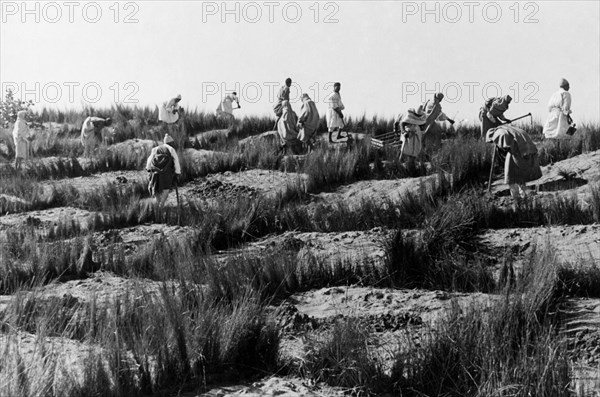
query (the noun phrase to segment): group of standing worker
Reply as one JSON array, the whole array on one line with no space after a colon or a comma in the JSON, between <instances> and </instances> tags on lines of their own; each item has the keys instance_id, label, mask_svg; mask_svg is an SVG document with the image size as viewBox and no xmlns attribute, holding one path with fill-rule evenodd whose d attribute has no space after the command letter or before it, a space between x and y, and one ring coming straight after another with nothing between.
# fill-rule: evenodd
<instances>
[{"instance_id":1,"label":"group of standing worker","mask_svg":"<svg viewBox=\"0 0 600 397\"><path fill-rule=\"evenodd\" d=\"M277 101L272 108L277 119L276 124L277 131L280 138L282 150L293 149L298 144L302 144L306 146L309 152L313 149L315 140L320 121L320 116L318 111L314 102L306 92L301 95L302 105L299 118L292 108L289 97L292 78L287 78L284 84L280 89L277 96ZM343 111L345 108L342 102L340 93L341 87L341 83L337 82L333 84L333 91L327 99L328 106L328 110L326 114L326 119L329 136L329 142L333 143L333 134L337 132L336 141L345 138L350 138L348 134L344 137L341 134L342 130L345 125Z\"/></svg>"}]
</instances>

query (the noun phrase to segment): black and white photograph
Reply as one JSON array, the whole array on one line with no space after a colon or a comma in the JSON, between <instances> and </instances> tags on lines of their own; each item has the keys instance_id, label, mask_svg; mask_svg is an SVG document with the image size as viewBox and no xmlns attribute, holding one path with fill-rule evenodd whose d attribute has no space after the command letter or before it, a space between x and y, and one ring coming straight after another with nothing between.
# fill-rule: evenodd
<instances>
[{"instance_id":1,"label":"black and white photograph","mask_svg":"<svg viewBox=\"0 0 600 397\"><path fill-rule=\"evenodd\" d=\"M222 397L227 396L600 397L600 0L399 1L391 0L217 0L0 0L0 397Z\"/></svg>"}]
</instances>

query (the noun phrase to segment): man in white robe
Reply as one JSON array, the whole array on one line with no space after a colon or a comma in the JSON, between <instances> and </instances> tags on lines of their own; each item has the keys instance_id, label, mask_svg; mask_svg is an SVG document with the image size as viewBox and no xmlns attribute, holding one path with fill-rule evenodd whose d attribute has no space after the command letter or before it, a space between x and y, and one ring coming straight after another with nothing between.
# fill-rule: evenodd
<instances>
[{"instance_id":1,"label":"man in white robe","mask_svg":"<svg viewBox=\"0 0 600 397\"><path fill-rule=\"evenodd\" d=\"M287 78L285 81L285 85L281 87L278 93L277 101L275 105L273 106L273 110L275 114L278 119L282 116L283 109L282 108L282 101L289 101L290 89L292 82L292 78Z\"/></svg>"},{"instance_id":2,"label":"man in white robe","mask_svg":"<svg viewBox=\"0 0 600 397\"><path fill-rule=\"evenodd\" d=\"M548 118L543 128L543 131L545 138L556 139L564 139L570 137L566 133L572 123L571 115L571 94L569 93L570 85L568 81L563 78L560 83L560 88L551 97L548 104L548 108L550 113Z\"/></svg>"},{"instance_id":3,"label":"man in white robe","mask_svg":"<svg viewBox=\"0 0 600 397\"><path fill-rule=\"evenodd\" d=\"M489 98L480 109L479 118L481 122L481 139L486 139L487 130L503 125L503 123L509 123L512 121L504 116L504 114L508 109L513 97L509 95L502 96L504 97Z\"/></svg>"},{"instance_id":4,"label":"man in white robe","mask_svg":"<svg viewBox=\"0 0 600 397\"><path fill-rule=\"evenodd\" d=\"M438 150L441 146L443 129L438 122L448 121L452 126L455 122L451 119L442 111L441 102L444 97L443 93L436 93L433 98L433 101L427 101L423 106L426 116L427 116L426 123L423 128L426 131L424 145L431 151Z\"/></svg>"},{"instance_id":5,"label":"man in white robe","mask_svg":"<svg viewBox=\"0 0 600 397\"><path fill-rule=\"evenodd\" d=\"M309 151L312 151L313 145L313 139L317 131L320 121L320 117L314 101L310 98L308 94L303 93L302 98L302 104L301 113L298 122L298 128L299 130L298 139L302 142L307 145Z\"/></svg>"},{"instance_id":6,"label":"man in white robe","mask_svg":"<svg viewBox=\"0 0 600 397\"><path fill-rule=\"evenodd\" d=\"M84 157L90 157L93 153L97 146L99 146L102 139L102 131L105 127L109 127L112 123L111 118L102 119L104 118L90 116L85 119L82 125L80 139L81 142L84 147Z\"/></svg>"},{"instance_id":7,"label":"man in white robe","mask_svg":"<svg viewBox=\"0 0 600 397\"><path fill-rule=\"evenodd\" d=\"M182 98L180 94L177 97L173 98L169 101L164 103L159 109L159 121L162 121L168 124L173 124L177 122L183 109L178 105Z\"/></svg>"},{"instance_id":8,"label":"man in white robe","mask_svg":"<svg viewBox=\"0 0 600 397\"><path fill-rule=\"evenodd\" d=\"M14 165L15 169L20 168L20 164L29 160L30 131L26 120L26 116L27 112L23 110L17 112L17 119L14 125L13 132L13 138L15 146L15 161Z\"/></svg>"},{"instance_id":9,"label":"man in white robe","mask_svg":"<svg viewBox=\"0 0 600 397\"><path fill-rule=\"evenodd\" d=\"M240 108L239 100L235 91L230 94L226 95L220 103L216 111L218 117L226 118L232 126L234 119L233 110ZM235 101L238 106L234 109L232 105Z\"/></svg>"},{"instance_id":10,"label":"man in white robe","mask_svg":"<svg viewBox=\"0 0 600 397\"><path fill-rule=\"evenodd\" d=\"M420 108L418 112L411 108L407 111L406 115L402 116L399 122L403 151L403 155L409 156L409 160L414 161L421 153L423 146L424 127L426 123L426 114L422 113L422 108Z\"/></svg>"},{"instance_id":11,"label":"man in white robe","mask_svg":"<svg viewBox=\"0 0 600 397\"><path fill-rule=\"evenodd\" d=\"M336 139L342 139L341 130L345 124L343 118L344 116L342 112L345 108L344 104L342 102L339 92L341 88L341 84L337 81L334 85L334 92L329 96L327 101L329 106L328 111L326 114L326 118L329 135L329 142L333 143L332 136L333 132L337 131L337 135Z\"/></svg>"},{"instance_id":12,"label":"man in white robe","mask_svg":"<svg viewBox=\"0 0 600 397\"><path fill-rule=\"evenodd\" d=\"M170 191L174 185L176 186L181 175L181 167L175 147L175 140L168 134L166 134L163 141L163 144L153 148L147 160L146 169L149 174L149 180L148 189L152 197L155 197L159 206L163 206L168 196Z\"/></svg>"},{"instance_id":13,"label":"man in white robe","mask_svg":"<svg viewBox=\"0 0 600 397\"><path fill-rule=\"evenodd\" d=\"M282 114L277 123L277 128L280 138L281 148L284 153L289 149L291 149L293 153L298 142L298 132L297 128L298 118L295 112L293 111L289 101L285 100L282 103Z\"/></svg>"}]
</instances>

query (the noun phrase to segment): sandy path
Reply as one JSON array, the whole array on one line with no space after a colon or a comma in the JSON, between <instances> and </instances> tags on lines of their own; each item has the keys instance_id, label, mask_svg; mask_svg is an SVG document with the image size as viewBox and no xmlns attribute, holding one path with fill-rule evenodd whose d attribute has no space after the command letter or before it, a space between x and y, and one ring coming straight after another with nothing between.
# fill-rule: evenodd
<instances>
[{"instance_id":1,"label":"sandy path","mask_svg":"<svg viewBox=\"0 0 600 397\"><path fill-rule=\"evenodd\" d=\"M500 256L508 247L526 257L537 244L539 250L548 247L554 248L560 261L573 264L587 262L595 263L600 267L600 224L587 225L554 226L542 228L517 228L490 230L483 232L479 237L481 244L491 249L493 254Z\"/></svg>"},{"instance_id":2,"label":"sandy path","mask_svg":"<svg viewBox=\"0 0 600 397\"><path fill-rule=\"evenodd\" d=\"M395 203L399 202L409 194L426 195L433 195L445 182L437 175L424 176L426 177L397 179L391 180L361 180L349 185L345 185L340 187L333 192L325 192L314 195L314 203L322 203L343 202L353 209L359 208L364 200L381 200L382 203L388 200Z\"/></svg>"},{"instance_id":3,"label":"sandy path","mask_svg":"<svg viewBox=\"0 0 600 397\"><path fill-rule=\"evenodd\" d=\"M42 229L48 229L64 221L76 221L84 229L88 227L90 218L97 213L71 207L61 207L44 210L24 212L25 213L9 214L0 217L0 231L5 231L9 229L24 226L32 226L39 230Z\"/></svg>"},{"instance_id":4,"label":"sandy path","mask_svg":"<svg viewBox=\"0 0 600 397\"><path fill-rule=\"evenodd\" d=\"M527 183L527 186L540 194L545 195L557 193L562 194L576 190L579 196L585 195L590 184L594 184L600 182L600 150L583 154L542 167L542 177L534 181ZM504 182L504 175L498 175L492 185L492 192L498 195L509 195L508 187ZM583 188L582 192L579 191Z\"/></svg>"}]
</instances>

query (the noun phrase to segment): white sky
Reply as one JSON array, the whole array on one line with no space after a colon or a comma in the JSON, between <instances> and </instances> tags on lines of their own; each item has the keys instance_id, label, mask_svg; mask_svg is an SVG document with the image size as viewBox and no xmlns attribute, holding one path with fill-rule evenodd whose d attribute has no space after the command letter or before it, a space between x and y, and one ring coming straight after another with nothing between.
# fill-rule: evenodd
<instances>
[{"instance_id":1,"label":"white sky","mask_svg":"<svg viewBox=\"0 0 600 397\"><path fill-rule=\"evenodd\" d=\"M416 2L408 1L297 1L216 2L186 1L83 1L29 2L1 0L0 79L3 89L15 82L18 97L35 100L37 107L82 108L86 98L98 106L107 106L115 101L138 100L140 105L155 105L181 93L185 108L214 111L224 91L239 91L242 107L237 116L271 114L271 97L288 75L317 101L320 111L326 110L325 95L332 90L326 83L341 81L346 114L391 116L415 106L438 89L445 93L444 109L451 118L474 120L485 95L495 96L497 87L514 98L506 117L514 117L531 111L538 120L546 119L548 98L557 88L560 77L570 80L575 121L600 121L600 1L497 1ZM127 16L138 22L123 23ZM224 7L234 11L225 15ZM324 23L328 15L333 23ZM299 111L299 101L292 106Z\"/></svg>"}]
</instances>

